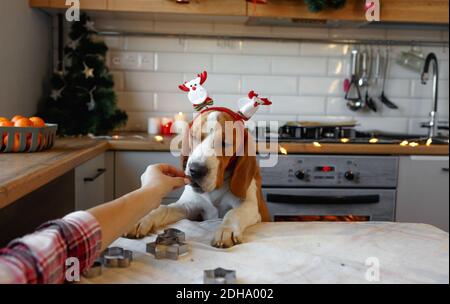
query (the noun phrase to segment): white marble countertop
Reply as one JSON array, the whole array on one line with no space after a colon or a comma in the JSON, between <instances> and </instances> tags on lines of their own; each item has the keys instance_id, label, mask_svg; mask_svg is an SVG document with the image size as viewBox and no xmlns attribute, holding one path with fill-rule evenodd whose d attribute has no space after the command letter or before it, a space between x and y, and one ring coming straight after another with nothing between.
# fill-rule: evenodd
<instances>
[{"instance_id":1,"label":"white marble countertop","mask_svg":"<svg viewBox=\"0 0 450 304\"><path fill-rule=\"evenodd\" d=\"M210 241L219 221L195 222L184 220L171 226L185 231L190 250L188 254L181 257L178 261L168 260L157 260L151 255L145 252L145 244L154 240L156 236L150 236L142 240L118 239L114 244L134 251L134 259L130 267L122 269L104 268L102 276L91 279L82 278L82 283L180 283L184 284L203 283L203 270L221 267L236 270L238 283L424 283L449 283L449 234L430 225L380 222L350 223L317 222L301 223L263 223L255 225L246 231L244 243L229 249L217 249L210 246Z\"/></svg>"}]
</instances>

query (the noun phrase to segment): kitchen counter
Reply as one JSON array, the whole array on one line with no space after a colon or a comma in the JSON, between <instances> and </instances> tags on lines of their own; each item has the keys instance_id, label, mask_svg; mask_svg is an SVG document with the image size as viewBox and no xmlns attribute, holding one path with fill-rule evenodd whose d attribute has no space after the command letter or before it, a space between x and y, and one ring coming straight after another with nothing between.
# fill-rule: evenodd
<instances>
[{"instance_id":1,"label":"kitchen counter","mask_svg":"<svg viewBox=\"0 0 450 304\"><path fill-rule=\"evenodd\" d=\"M105 140L100 138L96 140L84 137L57 139L54 147L50 150L37 153L12 153L6 154L0 153L0 210L16 200L46 184L90 159L108 150L127 151L170 151L170 142L173 137L165 137L160 143L152 136L141 133L126 133L119 135L118 139ZM264 151L277 152L281 146L292 154L356 154L405 155L448 155L448 145L441 145L412 147L386 144L324 144L319 148L310 143L279 143L281 145Z\"/></svg>"},{"instance_id":2,"label":"kitchen counter","mask_svg":"<svg viewBox=\"0 0 450 304\"><path fill-rule=\"evenodd\" d=\"M296 283L442 283L449 284L449 234L430 225L420 224L376 222L353 223L349 222L297 222L259 223L247 229L244 234L244 243L228 249L218 249L211 246L210 242L221 221L192 222L187 220L183 220L171 226L185 232L190 251L176 261L163 259L157 260L145 251L146 243L155 241L155 234L140 240L120 238L111 246L118 246L134 251L133 260L129 268L103 268L103 275L90 279L82 278L81 283L156 283L203 284L203 270L212 269L219 267L236 270L237 282L245 284ZM377 271L377 265L379 276L366 276Z\"/></svg>"}]
</instances>

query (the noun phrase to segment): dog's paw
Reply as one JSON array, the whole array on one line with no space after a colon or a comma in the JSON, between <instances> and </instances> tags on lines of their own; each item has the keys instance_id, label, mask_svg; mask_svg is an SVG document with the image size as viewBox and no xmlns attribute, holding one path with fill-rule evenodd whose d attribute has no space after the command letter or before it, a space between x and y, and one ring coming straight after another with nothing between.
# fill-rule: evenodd
<instances>
[{"instance_id":1,"label":"dog's paw","mask_svg":"<svg viewBox=\"0 0 450 304\"><path fill-rule=\"evenodd\" d=\"M242 243L242 233L239 229L227 226L221 226L216 232L213 240L212 243L213 246L219 248L228 248L238 244Z\"/></svg>"},{"instance_id":2,"label":"dog's paw","mask_svg":"<svg viewBox=\"0 0 450 304\"><path fill-rule=\"evenodd\" d=\"M125 236L125 237L130 238L142 238L146 236L155 230L156 230L156 223L155 225L154 217L150 214L149 214L139 221Z\"/></svg>"}]
</instances>

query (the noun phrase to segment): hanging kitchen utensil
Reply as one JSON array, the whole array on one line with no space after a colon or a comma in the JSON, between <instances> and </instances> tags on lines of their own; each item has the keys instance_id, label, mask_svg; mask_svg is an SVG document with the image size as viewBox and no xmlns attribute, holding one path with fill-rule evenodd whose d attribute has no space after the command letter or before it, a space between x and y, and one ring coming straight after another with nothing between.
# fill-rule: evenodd
<instances>
[{"instance_id":1,"label":"hanging kitchen utensil","mask_svg":"<svg viewBox=\"0 0 450 304\"><path fill-rule=\"evenodd\" d=\"M372 81L371 77L372 73L369 73L369 85L372 84L370 92L374 92L375 90L375 94L378 94L378 82L380 75L380 65L381 57L380 50L381 49L377 48L374 60L375 60L375 64L371 64L371 69L369 70L372 70L372 66L374 66L373 79ZM366 101L365 101L368 108L374 112L377 112L377 106L374 98L367 96L370 94L366 94ZM372 58L369 58L370 62L372 62Z\"/></svg>"},{"instance_id":2,"label":"hanging kitchen utensil","mask_svg":"<svg viewBox=\"0 0 450 304\"><path fill-rule=\"evenodd\" d=\"M383 79L382 90L380 98L381 102L391 109L398 109L398 106L388 99L385 94L385 89L386 79L388 74L389 64L389 46L388 48L387 46L386 51L385 61L383 75L384 73Z\"/></svg>"},{"instance_id":3,"label":"hanging kitchen utensil","mask_svg":"<svg viewBox=\"0 0 450 304\"><path fill-rule=\"evenodd\" d=\"M368 61L369 53L367 49L367 48L362 52L361 57L362 57L361 62L361 75L358 81L358 85L361 87L367 87L368 85Z\"/></svg>"},{"instance_id":4,"label":"hanging kitchen utensil","mask_svg":"<svg viewBox=\"0 0 450 304\"><path fill-rule=\"evenodd\" d=\"M349 86L344 98L348 101L347 104L348 108L353 111L357 111L363 107L363 102L361 98L361 93L358 85L357 72L357 65L358 53L359 53L357 49L353 49L351 55L351 77Z\"/></svg>"},{"instance_id":5,"label":"hanging kitchen utensil","mask_svg":"<svg viewBox=\"0 0 450 304\"><path fill-rule=\"evenodd\" d=\"M425 56L423 52L419 48L412 46L410 50L401 52L399 56L396 59L396 63L403 67L415 72L420 73L422 72L425 61Z\"/></svg>"}]
</instances>

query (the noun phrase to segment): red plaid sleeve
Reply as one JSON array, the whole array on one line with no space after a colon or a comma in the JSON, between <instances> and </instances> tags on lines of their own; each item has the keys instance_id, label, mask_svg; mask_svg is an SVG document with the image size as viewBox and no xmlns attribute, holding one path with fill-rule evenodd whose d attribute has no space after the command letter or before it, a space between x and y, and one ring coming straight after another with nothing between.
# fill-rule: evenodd
<instances>
[{"instance_id":1,"label":"red plaid sleeve","mask_svg":"<svg viewBox=\"0 0 450 304\"><path fill-rule=\"evenodd\" d=\"M85 269L91 265L100 253L101 247L101 232L100 227L96 219L90 214L83 211L70 214L62 219L49 222L43 225L34 233L13 241L5 248L0 250L0 283L62 283L65 279L65 273L66 267L65 262L67 258L76 257L79 261L80 269L80 273Z\"/></svg>"}]
</instances>

